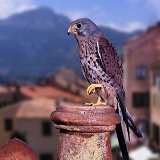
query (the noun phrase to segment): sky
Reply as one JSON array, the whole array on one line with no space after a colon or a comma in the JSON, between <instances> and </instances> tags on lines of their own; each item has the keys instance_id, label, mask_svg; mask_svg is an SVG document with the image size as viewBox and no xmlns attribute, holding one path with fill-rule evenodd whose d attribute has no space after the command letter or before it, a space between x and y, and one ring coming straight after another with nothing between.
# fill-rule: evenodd
<instances>
[{"instance_id":1,"label":"sky","mask_svg":"<svg viewBox=\"0 0 160 160\"><path fill-rule=\"evenodd\" d=\"M75 20L75 19L84 17L89 18L95 22L96 24L101 25L107 26L121 31L130 32L140 29L145 29L150 26L154 25L156 22L160 20L160 0L77 0L79 1L71 0L0 0L0 19L4 19L13 14L23 12L27 10L34 9L43 6L50 7L54 12L58 14L62 14L68 16L71 20Z\"/></svg>"}]
</instances>

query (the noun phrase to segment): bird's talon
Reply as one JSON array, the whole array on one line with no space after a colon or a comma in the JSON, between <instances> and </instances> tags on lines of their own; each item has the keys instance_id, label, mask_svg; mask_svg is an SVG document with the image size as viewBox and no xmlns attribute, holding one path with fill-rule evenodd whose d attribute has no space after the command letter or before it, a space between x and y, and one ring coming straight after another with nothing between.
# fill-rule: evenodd
<instances>
[{"instance_id":1,"label":"bird's talon","mask_svg":"<svg viewBox=\"0 0 160 160\"><path fill-rule=\"evenodd\" d=\"M96 103L85 103L86 106L106 106L108 104L106 102L102 102L101 99L101 97L98 97L98 99Z\"/></svg>"},{"instance_id":2,"label":"bird's talon","mask_svg":"<svg viewBox=\"0 0 160 160\"><path fill-rule=\"evenodd\" d=\"M92 93L96 92L96 88L102 87L101 84L90 84L92 85L88 86L87 91L86 91L88 95L92 94Z\"/></svg>"},{"instance_id":3,"label":"bird's talon","mask_svg":"<svg viewBox=\"0 0 160 160\"><path fill-rule=\"evenodd\" d=\"M85 103L86 106L93 106L93 103Z\"/></svg>"}]
</instances>

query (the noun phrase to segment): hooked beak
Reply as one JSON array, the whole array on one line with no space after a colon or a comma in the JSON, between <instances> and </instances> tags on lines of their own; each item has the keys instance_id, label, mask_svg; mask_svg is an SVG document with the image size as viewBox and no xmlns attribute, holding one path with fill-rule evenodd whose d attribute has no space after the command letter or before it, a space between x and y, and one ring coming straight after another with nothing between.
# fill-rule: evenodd
<instances>
[{"instance_id":1,"label":"hooked beak","mask_svg":"<svg viewBox=\"0 0 160 160\"><path fill-rule=\"evenodd\" d=\"M71 27L69 27L68 32L67 31L68 37L71 33Z\"/></svg>"}]
</instances>

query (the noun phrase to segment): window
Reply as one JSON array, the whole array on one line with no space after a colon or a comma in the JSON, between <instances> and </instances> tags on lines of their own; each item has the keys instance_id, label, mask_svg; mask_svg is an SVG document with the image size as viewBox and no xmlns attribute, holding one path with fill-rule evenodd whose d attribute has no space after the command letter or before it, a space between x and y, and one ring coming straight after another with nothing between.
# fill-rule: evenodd
<instances>
[{"instance_id":1,"label":"window","mask_svg":"<svg viewBox=\"0 0 160 160\"><path fill-rule=\"evenodd\" d=\"M157 76L156 81L156 86L159 91L160 89L160 76Z\"/></svg>"},{"instance_id":2,"label":"window","mask_svg":"<svg viewBox=\"0 0 160 160\"><path fill-rule=\"evenodd\" d=\"M160 134L159 130L159 126L155 124L153 124L153 137L152 137L154 141L157 145L160 145L160 139L159 134Z\"/></svg>"},{"instance_id":3,"label":"window","mask_svg":"<svg viewBox=\"0 0 160 160\"><path fill-rule=\"evenodd\" d=\"M136 108L148 108L150 103L150 97L149 92L135 92L134 94L133 92L132 100L133 106Z\"/></svg>"},{"instance_id":4,"label":"window","mask_svg":"<svg viewBox=\"0 0 160 160\"><path fill-rule=\"evenodd\" d=\"M138 66L136 70L136 78L139 80L145 80L147 76L147 71L145 66Z\"/></svg>"},{"instance_id":5,"label":"window","mask_svg":"<svg viewBox=\"0 0 160 160\"><path fill-rule=\"evenodd\" d=\"M153 93L152 96L152 105L150 105L156 107L157 102L155 101L157 101L157 97L156 94Z\"/></svg>"},{"instance_id":6,"label":"window","mask_svg":"<svg viewBox=\"0 0 160 160\"><path fill-rule=\"evenodd\" d=\"M11 134L10 139L17 138L23 141L23 142L27 142L25 135L17 131L15 131Z\"/></svg>"},{"instance_id":7,"label":"window","mask_svg":"<svg viewBox=\"0 0 160 160\"><path fill-rule=\"evenodd\" d=\"M48 136L52 134L52 127L51 122L45 121L47 122L43 122L42 125L42 133L44 136Z\"/></svg>"},{"instance_id":8,"label":"window","mask_svg":"<svg viewBox=\"0 0 160 160\"><path fill-rule=\"evenodd\" d=\"M53 160L53 155L51 154L41 154L40 156L40 160Z\"/></svg>"},{"instance_id":9,"label":"window","mask_svg":"<svg viewBox=\"0 0 160 160\"><path fill-rule=\"evenodd\" d=\"M156 85L156 80L158 76L158 69L156 68L154 68L152 72L152 84L155 85Z\"/></svg>"},{"instance_id":10,"label":"window","mask_svg":"<svg viewBox=\"0 0 160 160\"><path fill-rule=\"evenodd\" d=\"M4 121L5 132L6 131L11 131L13 127L13 123L11 118L6 118Z\"/></svg>"}]
</instances>

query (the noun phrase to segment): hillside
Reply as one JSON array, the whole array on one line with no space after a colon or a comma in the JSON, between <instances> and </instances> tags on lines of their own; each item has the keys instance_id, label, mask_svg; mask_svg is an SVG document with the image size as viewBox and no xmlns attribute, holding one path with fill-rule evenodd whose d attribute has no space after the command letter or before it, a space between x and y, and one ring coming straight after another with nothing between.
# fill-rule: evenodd
<instances>
[{"instance_id":1,"label":"hillside","mask_svg":"<svg viewBox=\"0 0 160 160\"><path fill-rule=\"evenodd\" d=\"M19 14L14 15L4 20L0 20L0 83L7 79L9 81L15 78L23 80L27 80L34 79L34 80L39 79L51 73L53 73L60 69L67 68L74 69L81 72L78 56L77 44L75 40L72 36L68 37L67 32L68 27L71 21L65 16L54 13L51 9L47 8L37 8L39 9L29 11ZM124 42L129 38L137 34L138 32L133 33L129 34L123 32L119 32L112 29L100 26L100 28L103 32L110 40L115 46L119 54L123 53L122 52L122 47Z\"/></svg>"}]
</instances>

